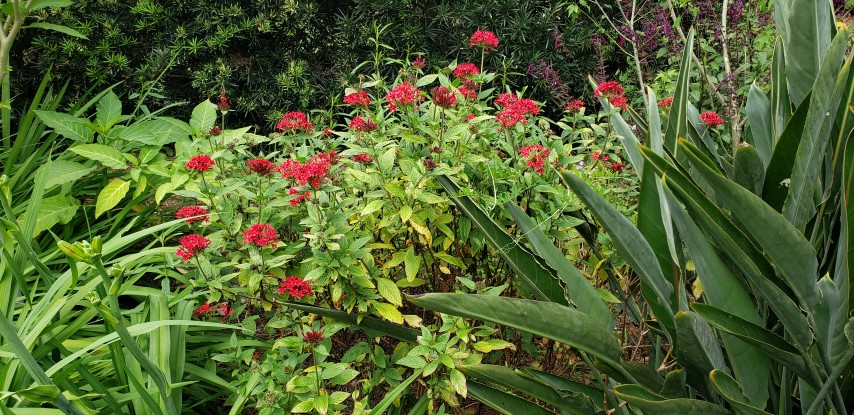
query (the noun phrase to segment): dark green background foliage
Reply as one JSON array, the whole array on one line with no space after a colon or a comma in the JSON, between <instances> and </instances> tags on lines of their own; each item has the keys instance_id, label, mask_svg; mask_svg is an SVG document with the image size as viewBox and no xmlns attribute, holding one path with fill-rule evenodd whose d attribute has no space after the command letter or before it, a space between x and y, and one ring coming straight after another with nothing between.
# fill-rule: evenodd
<instances>
[{"instance_id":1,"label":"dark green background foliage","mask_svg":"<svg viewBox=\"0 0 854 415\"><path fill-rule=\"evenodd\" d=\"M148 105L153 108L179 101L196 102L200 96L218 96L223 88L231 99L236 118L268 126L284 111L329 107L329 96L340 95L344 86L359 80L351 71L360 63L371 59L374 20L381 25L392 24L379 41L395 49L384 52L387 58L405 59L408 52L425 53L429 66L444 66L454 59L479 62L479 51L468 49L468 38L476 29L493 30L500 40L499 50L487 55L487 66L506 77L507 84L515 88L529 87L528 95L558 108L571 96L579 95L586 87L585 75L593 72L595 63L590 40L596 29L588 23L567 19L566 11L551 1L488 0L484 1L410 1L388 0L320 1L274 0L179 0L167 2L148 0L81 0L62 10L40 9L37 19L69 26L88 36L88 41L45 31L24 31L13 57L15 90L28 97L51 65L58 79L70 82L69 98L78 96L97 82L108 84L124 81L119 90L130 94L149 86L158 97Z\"/></svg>"}]
</instances>

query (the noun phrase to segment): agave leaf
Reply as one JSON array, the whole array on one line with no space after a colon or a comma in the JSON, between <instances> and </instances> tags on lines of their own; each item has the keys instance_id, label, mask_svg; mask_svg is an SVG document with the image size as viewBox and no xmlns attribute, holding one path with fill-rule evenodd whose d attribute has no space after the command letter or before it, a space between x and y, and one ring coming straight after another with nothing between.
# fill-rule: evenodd
<instances>
[{"instance_id":1,"label":"agave leaf","mask_svg":"<svg viewBox=\"0 0 854 415\"><path fill-rule=\"evenodd\" d=\"M715 389L730 405L736 415L771 415L763 410L751 405L747 397L744 396L742 388L740 384L728 374L719 370L714 370L710 375L711 384Z\"/></svg>"},{"instance_id":2,"label":"agave leaf","mask_svg":"<svg viewBox=\"0 0 854 415\"><path fill-rule=\"evenodd\" d=\"M772 109L771 102L766 94L754 82L750 88L746 105L746 111L750 126L750 134L747 135L747 141L756 149L764 167L768 167L776 139L772 125Z\"/></svg>"},{"instance_id":3,"label":"agave leaf","mask_svg":"<svg viewBox=\"0 0 854 415\"><path fill-rule=\"evenodd\" d=\"M611 312L591 284L566 258L555 246L542 231L525 213L520 207L509 200L506 205L512 216L530 243L532 248L550 267L556 271L558 276L567 285L566 294L579 311L589 315L605 327L613 328L614 324Z\"/></svg>"},{"instance_id":4,"label":"agave leaf","mask_svg":"<svg viewBox=\"0 0 854 415\"><path fill-rule=\"evenodd\" d=\"M467 381L466 386L470 395L492 408L500 414L511 415L525 414L528 415L553 415L553 413L539 406L534 403L517 397L482 384L477 382Z\"/></svg>"},{"instance_id":5,"label":"agave leaf","mask_svg":"<svg viewBox=\"0 0 854 415\"><path fill-rule=\"evenodd\" d=\"M587 415L597 413L592 402L585 396L563 396L553 389L540 382L524 377L512 369L502 366L482 364L461 366L459 369L469 378L498 385L512 390L521 392L538 400L549 404L568 413L578 415Z\"/></svg>"},{"instance_id":6,"label":"agave leaf","mask_svg":"<svg viewBox=\"0 0 854 415\"><path fill-rule=\"evenodd\" d=\"M561 176L564 181L595 215L608 231L613 240L618 252L641 278L642 282L650 288L655 295L646 298L654 309L657 319L662 322L669 333L673 334L673 308L671 304L671 297L674 293L672 285L664 276L657 258L649 244L638 230L632 223L579 178L566 171L562 171Z\"/></svg>"},{"instance_id":7,"label":"agave leaf","mask_svg":"<svg viewBox=\"0 0 854 415\"><path fill-rule=\"evenodd\" d=\"M630 406L638 408L646 413L658 415L727 415L731 414L728 410L718 405L703 401L692 399L668 399L649 390L639 385L626 384L618 386L613 389L615 394L620 398L626 401Z\"/></svg>"},{"instance_id":8,"label":"agave leaf","mask_svg":"<svg viewBox=\"0 0 854 415\"><path fill-rule=\"evenodd\" d=\"M494 249L498 250L500 254L508 263L515 273L519 277L523 287L539 299L558 303L564 305L569 305L564 290L554 272L541 263L540 259L525 249L475 203L470 197L460 195L460 188L453 180L444 175L439 175L438 179L441 184L450 195L452 200L477 227L489 242Z\"/></svg>"},{"instance_id":9,"label":"agave leaf","mask_svg":"<svg viewBox=\"0 0 854 415\"><path fill-rule=\"evenodd\" d=\"M410 297L410 301L415 305L443 313L496 323L546 337L561 342L590 354L613 366L618 366L622 348L609 329L601 325L589 316L573 308L550 302L482 295L439 293L433 293Z\"/></svg>"}]
</instances>

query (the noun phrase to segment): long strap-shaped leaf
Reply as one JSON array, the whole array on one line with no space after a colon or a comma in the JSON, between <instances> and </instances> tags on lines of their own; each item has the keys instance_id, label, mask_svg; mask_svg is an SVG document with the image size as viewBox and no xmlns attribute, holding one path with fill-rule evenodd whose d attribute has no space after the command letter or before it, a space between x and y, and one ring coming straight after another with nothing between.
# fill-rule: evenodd
<instances>
[{"instance_id":1,"label":"long strap-shaped leaf","mask_svg":"<svg viewBox=\"0 0 854 415\"><path fill-rule=\"evenodd\" d=\"M742 386L734 379L726 373L719 370L715 370L709 376L714 389L728 402L737 415L771 415L767 412L754 406L751 406L749 401L743 394Z\"/></svg>"},{"instance_id":2,"label":"long strap-shaped leaf","mask_svg":"<svg viewBox=\"0 0 854 415\"><path fill-rule=\"evenodd\" d=\"M365 329L373 330L408 343L417 343L417 338L420 334L418 330L409 329L399 325L371 317L351 314L341 311L294 302L283 301L280 303L286 306L332 319L341 322L358 326Z\"/></svg>"},{"instance_id":3,"label":"long strap-shaped leaf","mask_svg":"<svg viewBox=\"0 0 854 415\"><path fill-rule=\"evenodd\" d=\"M693 57L694 35L693 27L689 32L685 45L682 57L676 90L674 94L670 115L668 117L668 124L664 138L664 147L671 150L675 149L677 137L688 137L688 120L687 111L689 100L689 90L691 74L691 66Z\"/></svg>"},{"instance_id":4,"label":"long strap-shaped leaf","mask_svg":"<svg viewBox=\"0 0 854 415\"><path fill-rule=\"evenodd\" d=\"M542 264L537 257L525 249L475 203L470 197L460 195L460 188L453 180L443 174L436 178L449 194L454 202L481 232L490 243L508 263L520 280L524 289L531 293L538 299L565 305L569 305L563 288L554 272Z\"/></svg>"},{"instance_id":5,"label":"long strap-shaped leaf","mask_svg":"<svg viewBox=\"0 0 854 415\"><path fill-rule=\"evenodd\" d=\"M553 413L531 402L487 386L477 382L467 381L466 385L467 389L471 396L486 404L501 414L508 415L517 415L521 414L530 415L553 415Z\"/></svg>"},{"instance_id":6,"label":"long strap-shaped leaf","mask_svg":"<svg viewBox=\"0 0 854 415\"><path fill-rule=\"evenodd\" d=\"M635 407L644 411L644 413L659 415L731 415L730 411L718 405L703 401L692 399L668 399L662 396L652 392L642 386L629 384L630 385L621 385L614 388L614 393L619 397Z\"/></svg>"}]
</instances>

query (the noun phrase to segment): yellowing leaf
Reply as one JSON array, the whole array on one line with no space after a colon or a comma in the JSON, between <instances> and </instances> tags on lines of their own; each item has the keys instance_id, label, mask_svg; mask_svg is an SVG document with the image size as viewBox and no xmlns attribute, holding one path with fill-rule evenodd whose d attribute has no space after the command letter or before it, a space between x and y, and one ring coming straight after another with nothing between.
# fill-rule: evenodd
<instances>
[{"instance_id":1,"label":"yellowing leaf","mask_svg":"<svg viewBox=\"0 0 854 415\"><path fill-rule=\"evenodd\" d=\"M406 253L404 258L405 272L407 280L413 280L417 274L420 268L421 258L416 255L412 246L410 246Z\"/></svg>"},{"instance_id":2,"label":"yellowing leaf","mask_svg":"<svg viewBox=\"0 0 854 415\"><path fill-rule=\"evenodd\" d=\"M97 197L95 216L96 218L117 205L122 200L129 190L130 184L131 183L118 179L107 184Z\"/></svg>"},{"instance_id":3,"label":"yellowing leaf","mask_svg":"<svg viewBox=\"0 0 854 415\"><path fill-rule=\"evenodd\" d=\"M402 299L401 294L398 288L392 280L385 278L379 278L376 280L377 284L377 288L380 295L392 304L398 306L398 307L402 306Z\"/></svg>"},{"instance_id":4,"label":"yellowing leaf","mask_svg":"<svg viewBox=\"0 0 854 415\"><path fill-rule=\"evenodd\" d=\"M376 311L378 315L389 321L399 324L404 324L404 318L401 312L397 308L390 304L373 301L371 303Z\"/></svg>"},{"instance_id":5,"label":"yellowing leaf","mask_svg":"<svg viewBox=\"0 0 854 415\"><path fill-rule=\"evenodd\" d=\"M410 218L409 223L415 231L424 237L426 242L428 246L432 246L432 235L428 228L412 219Z\"/></svg>"}]
</instances>

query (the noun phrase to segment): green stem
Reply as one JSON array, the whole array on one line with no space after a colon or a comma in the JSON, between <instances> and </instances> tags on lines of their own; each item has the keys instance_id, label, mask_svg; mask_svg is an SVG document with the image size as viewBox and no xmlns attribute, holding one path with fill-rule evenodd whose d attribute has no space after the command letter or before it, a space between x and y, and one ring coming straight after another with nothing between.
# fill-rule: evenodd
<instances>
[{"instance_id":1,"label":"green stem","mask_svg":"<svg viewBox=\"0 0 854 415\"><path fill-rule=\"evenodd\" d=\"M319 365L318 364L316 351L314 346L312 345L311 347L316 378L317 384L317 393L320 394L320 392L322 384Z\"/></svg>"},{"instance_id":2,"label":"green stem","mask_svg":"<svg viewBox=\"0 0 854 415\"><path fill-rule=\"evenodd\" d=\"M805 414L810 415L817 414L821 407L821 405L832 388L838 389L838 385L836 381L841 375L848 363L854 356L854 348L849 347L841 359L828 377L816 395L814 400ZM841 415L845 412L837 412L837 414Z\"/></svg>"}]
</instances>

